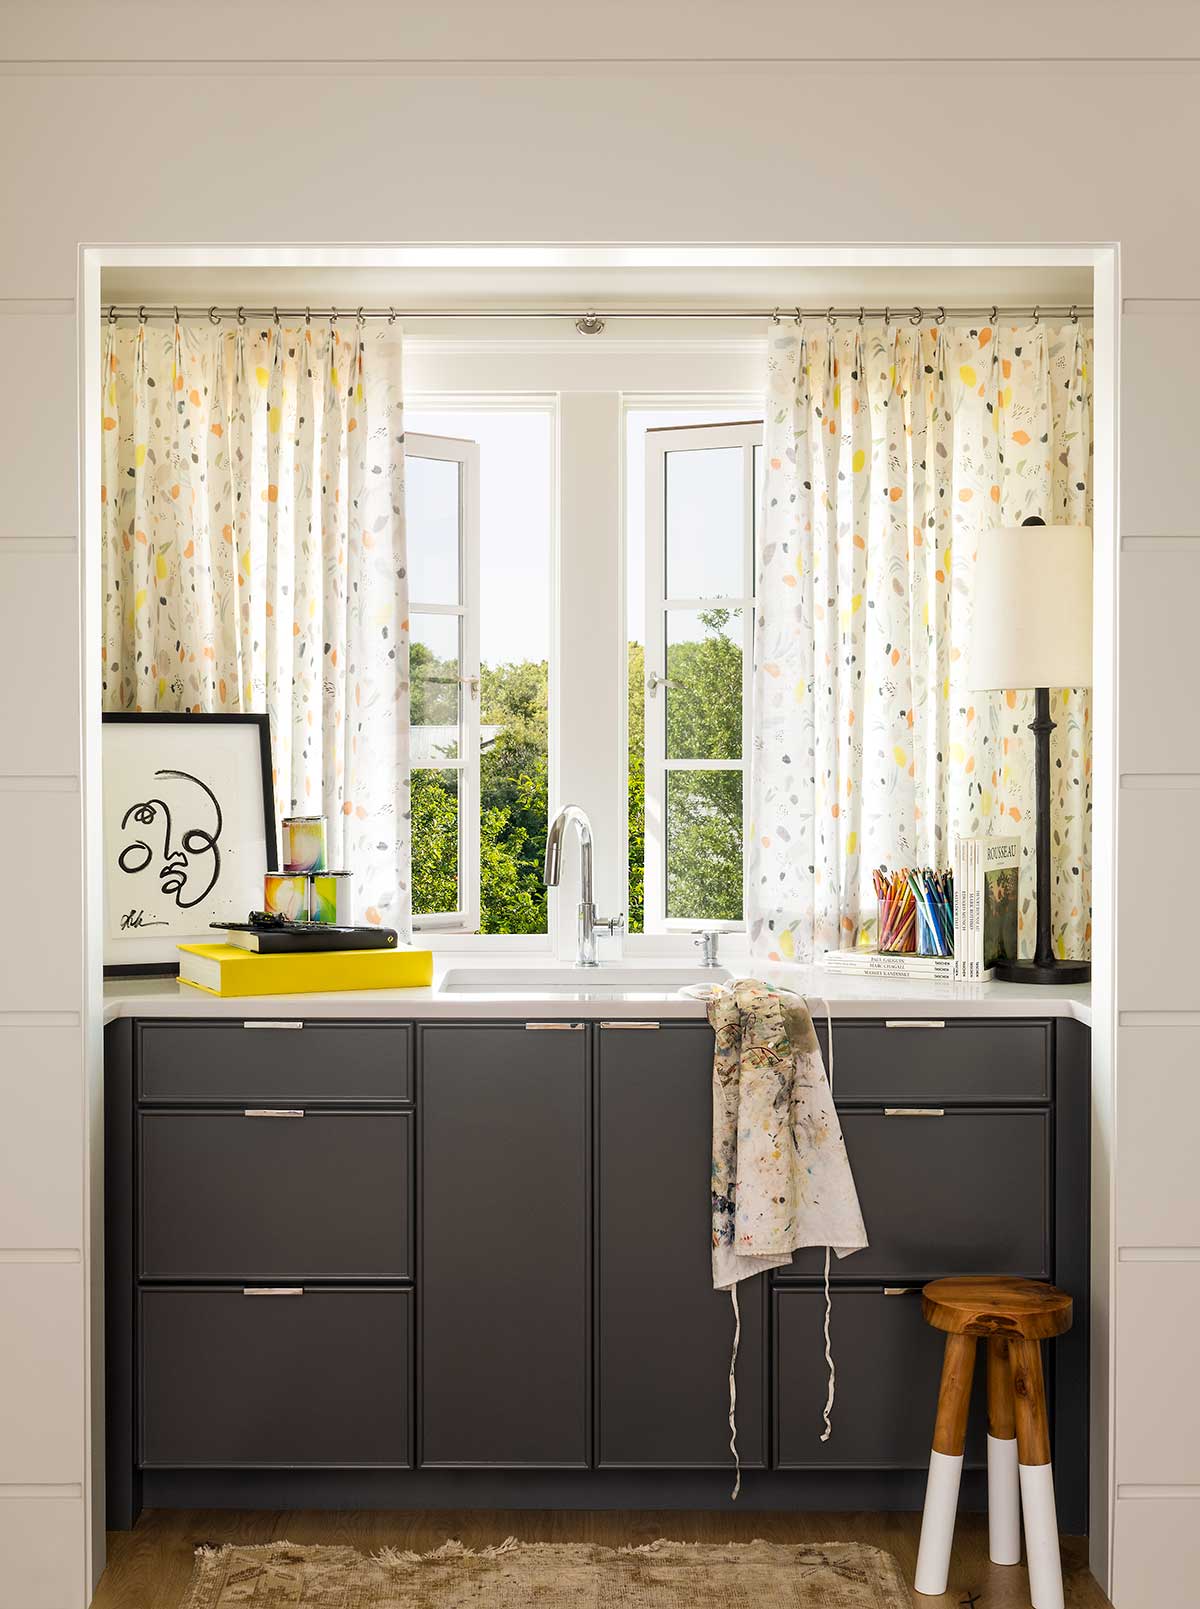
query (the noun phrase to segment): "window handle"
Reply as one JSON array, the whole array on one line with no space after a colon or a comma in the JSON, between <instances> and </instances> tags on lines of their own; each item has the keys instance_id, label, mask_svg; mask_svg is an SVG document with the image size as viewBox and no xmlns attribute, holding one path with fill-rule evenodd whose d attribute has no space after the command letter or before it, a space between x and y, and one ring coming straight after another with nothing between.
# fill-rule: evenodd
<instances>
[{"instance_id":1,"label":"window handle","mask_svg":"<svg viewBox=\"0 0 1200 1609\"><path fill-rule=\"evenodd\" d=\"M656 697L658 687L675 688L678 684L655 671L651 671L647 679L647 688L651 698Z\"/></svg>"},{"instance_id":2,"label":"window handle","mask_svg":"<svg viewBox=\"0 0 1200 1609\"><path fill-rule=\"evenodd\" d=\"M473 701L479 697L480 685L480 678L476 675L459 677L460 684L470 689L470 695Z\"/></svg>"}]
</instances>

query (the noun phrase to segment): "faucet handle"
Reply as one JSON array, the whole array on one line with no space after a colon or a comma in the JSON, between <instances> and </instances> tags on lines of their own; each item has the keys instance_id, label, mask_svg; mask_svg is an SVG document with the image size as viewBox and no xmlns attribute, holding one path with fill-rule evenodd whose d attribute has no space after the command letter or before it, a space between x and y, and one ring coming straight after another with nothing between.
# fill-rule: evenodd
<instances>
[{"instance_id":1,"label":"faucet handle","mask_svg":"<svg viewBox=\"0 0 1200 1609\"><path fill-rule=\"evenodd\" d=\"M719 929L703 929L695 931L693 938L693 946L701 950L701 965L707 967L715 967L719 966L718 955L718 948L720 933Z\"/></svg>"},{"instance_id":2,"label":"faucet handle","mask_svg":"<svg viewBox=\"0 0 1200 1609\"><path fill-rule=\"evenodd\" d=\"M623 914L609 918L593 917L593 931L603 930L612 936L624 931L627 917Z\"/></svg>"}]
</instances>

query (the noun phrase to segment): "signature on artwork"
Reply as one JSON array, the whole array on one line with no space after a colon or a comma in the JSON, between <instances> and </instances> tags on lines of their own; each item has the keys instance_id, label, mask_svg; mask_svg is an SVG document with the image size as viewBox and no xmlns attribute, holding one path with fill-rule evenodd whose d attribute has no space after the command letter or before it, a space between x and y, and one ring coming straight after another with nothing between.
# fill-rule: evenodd
<instances>
[{"instance_id":1,"label":"signature on artwork","mask_svg":"<svg viewBox=\"0 0 1200 1609\"><path fill-rule=\"evenodd\" d=\"M170 925L164 920L148 919L142 909L134 909L123 913L120 918L120 928L122 932L141 930L145 928Z\"/></svg>"},{"instance_id":2,"label":"signature on artwork","mask_svg":"<svg viewBox=\"0 0 1200 1609\"><path fill-rule=\"evenodd\" d=\"M221 856L218 845L223 825L222 810L214 791L198 778L180 770L164 769L155 772L163 797L151 797L131 804L121 817L121 832L128 835L116 858L122 872L135 878L152 871L157 875L159 893L172 896L177 907L188 910L205 900L220 876ZM134 907L121 917L121 931L168 925L166 921L147 919L142 908Z\"/></svg>"}]
</instances>

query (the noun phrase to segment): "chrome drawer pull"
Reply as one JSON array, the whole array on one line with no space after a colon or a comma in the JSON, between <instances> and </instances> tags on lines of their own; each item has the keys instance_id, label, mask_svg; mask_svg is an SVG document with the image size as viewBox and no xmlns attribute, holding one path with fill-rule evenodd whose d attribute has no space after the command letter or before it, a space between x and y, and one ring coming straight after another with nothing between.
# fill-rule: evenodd
<instances>
[{"instance_id":1,"label":"chrome drawer pull","mask_svg":"<svg viewBox=\"0 0 1200 1609\"><path fill-rule=\"evenodd\" d=\"M942 1118L945 1114L944 1109L928 1107L890 1107L884 1109L884 1117L902 1117L906 1118L927 1117Z\"/></svg>"},{"instance_id":2,"label":"chrome drawer pull","mask_svg":"<svg viewBox=\"0 0 1200 1609\"><path fill-rule=\"evenodd\" d=\"M559 1031L582 1032L584 1025L580 1023L556 1022L528 1022L524 1024L526 1031Z\"/></svg>"},{"instance_id":3,"label":"chrome drawer pull","mask_svg":"<svg viewBox=\"0 0 1200 1609\"><path fill-rule=\"evenodd\" d=\"M284 1118L299 1119L304 1118L306 1112L302 1109L244 1109L243 1114L245 1118Z\"/></svg>"},{"instance_id":4,"label":"chrome drawer pull","mask_svg":"<svg viewBox=\"0 0 1200 1609\"><path fill-rule=\"evenodd\" d=\"M271 1296L290 1297L303 1297L304 1291L302 1287L243 1287L242 1291L243 1297L267 1297Z\"/></svg>"},{"instance_id":5,"label":"chrome drawer pull","mask_svg":"<svg viewBox=\"0 0 1200 1609\"><path fill-rule=\"evenodd\" d=\"M916 1286L912 1287L898 1286L887 1286L882 1288L882 1294L886 1297L891 1297L902 1296L910 1294L921 1294L922 1287Z\"/></svg>"},{"instance_id":6,"label":"chrome drawer pull","mask_svg":"<svg viewBox=\"0 0 1200 1609\"><path fill-rule=\"evenodd\" d=\"M244 1020L242 1024L244 1029L266 1029L289 1030L301 1030L304 1025L302 1021L296 1020L266 1019L268 1020Z\"/></svg>"},{"instance_id":7,"label":"chrome drawer pull","mask_svg":"<svg viewBox=\"0 0 1200 1609\"><path fill-rule=\"evenodd\" d=\"M612 1020L601 1020L599 1025L602 1029L623 1030L657 1030L661 1027L658 1021Z\"/></svg>"},{"instance_id":8,"label":"chrome drawer pull","mask_svg":"<svg viewBox=\"0 0 1200 1609\"><path fill-rule=\"evenodd\" d=\"M888 1029L944 1029L946 1025L943 1020L907 1019L885 1020L884 1026Z\"/></svg>"}]
</instances>

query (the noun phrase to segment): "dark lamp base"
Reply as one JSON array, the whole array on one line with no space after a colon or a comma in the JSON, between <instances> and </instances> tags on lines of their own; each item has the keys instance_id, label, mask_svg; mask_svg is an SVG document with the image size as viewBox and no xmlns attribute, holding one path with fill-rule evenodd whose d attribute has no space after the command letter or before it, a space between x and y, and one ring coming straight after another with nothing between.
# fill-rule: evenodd
<instances>
[{"instance_id":1,"label":"dark lamp base","mask_svg":"<svg viewBox=\"0 0 1200 1609\"><path fill-rule=\"evenodd\" d=\"M998 960L994 966L994 978L998 981L1039 985L1076 984L1091 981L1091 967L1088 961L1068 959L1054 961L1050 963L1039 963L1033 960Z\"/></svg>"}]
</instances>

